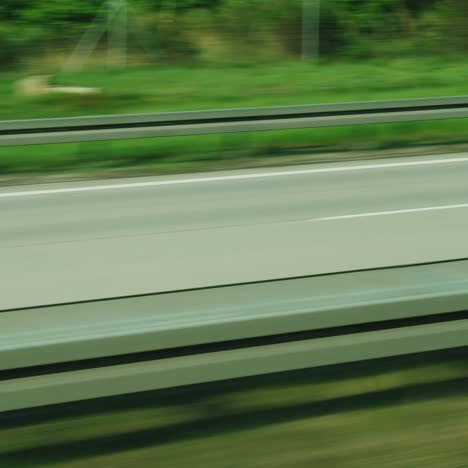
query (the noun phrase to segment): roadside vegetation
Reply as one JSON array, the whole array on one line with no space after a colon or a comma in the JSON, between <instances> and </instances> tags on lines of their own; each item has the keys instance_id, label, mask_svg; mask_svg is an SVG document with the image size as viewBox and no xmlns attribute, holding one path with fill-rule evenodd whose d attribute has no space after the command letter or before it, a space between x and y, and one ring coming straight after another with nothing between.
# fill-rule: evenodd
<instances>
[{"instance_id":1,"label":"roadside vegetation","mask_svg":"<svg viewBox=\"0 0 468 468\"><path fill-rule=\"evenodd\" d=\"M206 468L235 468L241 465L248 467L299 468L318 466L325 468L407 468L453 468L465 466L468 454L467 350L451 351L352 364L178 389L66 405L0 416L0 465L10 468L59 466L66 468L130 467L137 466L142 468L160 466Z\"/></svg>"},{"instance_id":2,"label":"roadside vegetation","mask_svg":"<svg viewBox=\"0 0 468 468\"><path fill-rule=\"evenodd\" d=\"M193 61L209 61L217 63L251 63L260 60L300 58L302 42L302 12L303 0L128 0L127 4L135 21L129 27L142 33L155 61L169 63ZM323 58L349 57L354 60L422 55L443 55L464 54L468 43L467 21L468 17L468 5L465 0L321 0L319 55ZM65 0L3 0L0 6L0 66L5 69L24 63L29 59L49 54L53 56L69 50L105 5L105 0L82 0L76 3Z\"/></svg>"},{"instance_id":3,"label":"roadside vegetation","mask_svg":"<svg viewBox=\"0 0 468 468\"><path fill-rule=\"evenodd\" d=\"M7 119L24 119L36 117L56 117L98 114L131 113L334 102L444 96L465 94L467 89L468 65L453 59L427 59L402 59L386 62L376 60L357 63L347 61L323 63L319 66L297 62L261 64L249 67L231 66L192 66L184 65L151 67L145 66L114 72L92 69L62 79L66 83L101 87L106 91L100 96L77 96L57 95L34 97L18 97L12 91L15 78L7 77L0 82L0 115ZM452 152L468 140L466 120L441 121L370 125L350 127L312 129L106 142L0 148L0 180L11 176L26 177L32 174L121 175L180 172L302 162L327 161L351 158L378 157L384 154L403 155L428 146L453 146Z\"/></svg>"},{"instance_id":4,"label":"roadside vegetation","mask_svg":"<svg viewBox=\"0 0 468 468\"><path fill-rule=\"evenodd\" d=\"M206 109L442 96L467 94L468 66L466 62L468 7L464 0L321 0L318 58L305 61L302 56L302 0L129 0L133 21L129 23L128 68L105 67L107 38L105 34L82 71L64 74L63 64L86 29L103 7L101 0L73 2L66 0L4 0L0 6L0 120L83 115ZM271 132L250 134L188 137L0 149L0 182L38 174L68 174L73 177L161 173L332 160L379 156L392 149L392 155L404 155L416 148L452 145L447 152L468 142L465 120ZM16 92L17 82L24 76L50 74L54 83L101 88L102 94L87 96L58 95L22 96Z\"/></svg>"}]
</instances>

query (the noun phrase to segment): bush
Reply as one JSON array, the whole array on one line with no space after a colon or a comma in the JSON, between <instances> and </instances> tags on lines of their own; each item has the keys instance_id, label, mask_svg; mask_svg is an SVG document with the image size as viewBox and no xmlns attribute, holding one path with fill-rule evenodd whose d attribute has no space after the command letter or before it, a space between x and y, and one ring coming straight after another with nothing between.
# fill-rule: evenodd
<instances>
[{"instance_id":1,"label":"bush","mask_svg":"<svg viewBox=\"0 0 468 468\"><path fill-rule=\"evenodd\" d=\"M235 63L250 63L254 61L300 57L302 48L302 28L303 0L132 0L129 4L134 12L140 10L138 17L151 33L144 38L143 28L133 25L134 30L159 60L170 63L200 59L214 62ZM468 0L319 0L321 5L320 20L320 57L348 57L362 59L403 55L465 53L468 49ZM48 49L42 40L44 35L37 28L46 25L50 50L66 49L77 41L98 11L102 11L103 0L0 0L0 15L9 22L0 23L0 69L7 70L17 66L32 52L37 56Z\"/></svg>"},{"instance_id":2,"label":"bush","mask_svg":"<svg viewBox=\"0 0 468 468\"><path fill-rule=\"evenodd\" d=\"M157 14L148 15L142 25L147 34L147 47L154 50L154 56L163 61L171 63L187 61L191 61L197 57L199 51L191 37L191 30L190 25L184 14L177 15L174 11L164 11Z\"/></svg>"},{"instance_id":3,"label":"bush","mask_svg":"<svg viewBox=\"0 0 468 468\"><path fill-rule=\"evenodd\" d=\"M449 47L456 52L468 53L468 3L464 0L446 0L447 7L445 9L447 40Z\"/></svg>"},{"instance_id":4,"label":"bush","mask_svg":"<svg viewBox=\"0 0 468 468\"><path fill-rule=\"evenodd\" d=\"M212 31L222 45L224 55L219 60L239 63L271 58L277 55L278 47L273 27L274 23L272 16L274 12L273 6L276 2L260 0L225 0L223 4L213 12L211 20Z\"/></svg>"},{"instance_id":5,"label":"bush","mask_svg":"<svg viewBox=\"0 0 468 468\"><path fill-rule=\"evenodd\" d=\"M0 24L0 71L8 71L17 68L22 62L26 58L31 55L41 52L46 48L44 33L38 28L27 27L23 26L21 29L21 34L17 34L19 29L17 25L12 25Z\"/></svg>"},{"instance_id":6,"label":"bush","mask_svg":"<svg viewBox=\"0 0 468 468\"><path fill-rule=\"evenodd\" d=\"M0 70L8 70L16 66L19 61L21 56L21 52L18 47L16 36L13 35L13 31L9 28L4 25L0 25Z\"/></svg>"},{"instance_id":7,"label":"bush","mask_svg":"<svg viewBox=\"0 0 468 468\"><path fill-rule=\"evenodd\" d=\"M419 52L424 53L433 53L440 54L447 53L447 19L448 15L446 10L447 4L440 4L434 8L423 13L418 19L416 23L416 33L414 42Z\"/></svg>"}]
</instances>

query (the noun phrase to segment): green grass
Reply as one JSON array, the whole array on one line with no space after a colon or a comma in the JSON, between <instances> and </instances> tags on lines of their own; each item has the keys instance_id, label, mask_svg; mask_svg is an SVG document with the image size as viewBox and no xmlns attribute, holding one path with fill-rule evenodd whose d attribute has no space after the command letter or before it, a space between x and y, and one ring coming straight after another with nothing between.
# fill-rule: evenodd
<instances>
[{"instance_id":1,"label":"green grass","mask_svg":"<svg viewBox=\"0 0 468 468\"><path fill-rule=\"evenodd\" d=\"M32 98L19 97L13 92L15 76L0 77L0 119L21 119L101 114L130 113L298 104L442 96L467 94L468 65L460 60L403 59L391 61L376 61L357 63L324 63L317 65L302 63L268 63L251 66L169 66L134 68L124 71L87 70L76 76L59 77L60 83L99 87L105 91L101 96L51 96ZM375 125L356 127L284 131L237 135L224 135L168 138L139 141L125 141L0 149L0 175L44 173L85 172L111 173L117 169L133 172L171 172L254 165L261 159L275 160L286 155L323 155L330 152L375 150L413 146L468 143L465 120L452 121Z\"/></svg>"},{"instance_id":2,"label":"green grass","mask_svg":"<svg viewBox=\"0 0 468 468\"><path fill-rule=\"evenodd\" d=\"M244 465L248 467L297 468L315 466L335 468L390 467L468 467L468 378L467 349L303 371L187 388L50 408L0 418L0 466L17 467L56 466L85 468L137 466L141 467L166 466L177 468L189 465L195 468L232 468Z\"/></svg>"}]
</instances>

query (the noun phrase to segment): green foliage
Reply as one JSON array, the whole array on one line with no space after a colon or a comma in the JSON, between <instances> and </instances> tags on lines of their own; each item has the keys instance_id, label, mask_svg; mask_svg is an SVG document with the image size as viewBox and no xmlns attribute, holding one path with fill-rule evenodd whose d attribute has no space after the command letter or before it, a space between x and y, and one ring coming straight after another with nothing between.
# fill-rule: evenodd
<instances>
[{"instance_id":1,"label":"green foliage","mask_svg":"<svg viewBox=\"0 0 468 468\"><path fill-rule=\"evenodd\" d=\"M151 16L143 23L146 30L150 33L149 36L153 42L152 46L155 50L159 59L165 62L172 63L176 62L193 60L198 54L198 50L191 38L189 32L191 28L185 16L177 15L174 11L168 10L163 10L158 13Z\"/></svg>"},{"instance_id":2,"label":"green foliage","mask_svg":"<svg viewBox=\"0 0 468 468\"><path fill-rule=\"evenodd\" d=\"M22 30L22 34L18 34L15 26L10 23L0 23L0 70L10 70L20 65L23 59L38 50L38 44L42 40L44 35L42 30L39 28L30 26L28 27L23 26Z\"/></svg>"},{"instance_id":3,"label":"green foliage","mask_svg":"<svg viewBox=\"0 0 468 468\"><path fill-rule=\"evenodd\" d=\"M307 1L320 1L321 8L320 27L320 55L324 57L377 58L413 54L464 54L468 48L468 2L464 0L129 0L129 4L154 33L159 60L169 62L194 59L198 57L224 62L238 62L300 57L302 47L302 21L303 3ZM105 7L105 0L3 0L0 4L0 24L5 23L0 32L1 61L5 64L19 63L23 49L16 36L18 30L38 26L46 27L48 37L62 46L69 47L98 13Z\"/></svg>"},{"instance_id":4,"label":"green foliage","mask_svg":"<svg viewBox=\"0 0 468 468\"><path fill-rule=\"evenodd\" d=\"M447 6L446 10L448 39L448 45L454 50L461 52L466 52L468 49L468 3L464 0L446 0Z\"/></svg>"}]
</instances>

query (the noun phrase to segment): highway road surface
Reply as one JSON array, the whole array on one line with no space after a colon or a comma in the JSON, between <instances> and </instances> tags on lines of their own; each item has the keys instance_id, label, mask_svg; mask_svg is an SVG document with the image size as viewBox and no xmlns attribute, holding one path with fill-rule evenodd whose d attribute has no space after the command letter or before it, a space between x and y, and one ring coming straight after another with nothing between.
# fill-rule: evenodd
<instances>
[{"instance_id":1,"label":"highway road surface","mask_svg":"<svg viewBox=\"0 0 468 468\"><path fill-rule=\"evenodd\" d=\"M191 175L0 188L0 310L33 306L281 278L429 262L468 257L468 154L278 168Z\"/></svg>"}]
</instances>

